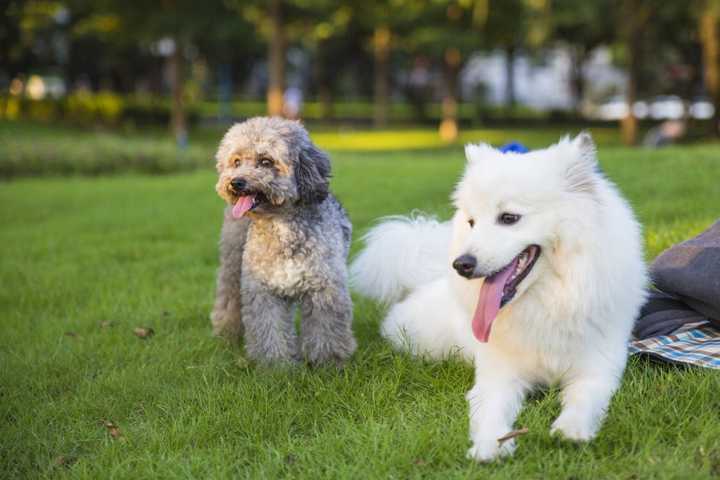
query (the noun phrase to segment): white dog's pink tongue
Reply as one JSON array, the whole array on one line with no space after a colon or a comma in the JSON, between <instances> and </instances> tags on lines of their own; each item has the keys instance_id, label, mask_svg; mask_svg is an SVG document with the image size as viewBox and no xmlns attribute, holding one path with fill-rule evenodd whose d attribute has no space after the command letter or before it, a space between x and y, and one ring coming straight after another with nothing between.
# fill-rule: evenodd
<instances>
[{"instance_id":1,"label":"white dog's pink tongue","mask_svg":"<svg viewBox=\"0 0 720 480\"><path fill-rule=\"evenodd\" d=\"M477 305L472 321L472 328L474 336L481 342L485 343L488 341L493 322L498 314L502 299L504 286L517 265L517 258L512 263L499 272L485 279L481 288Z\"/></svg>"},{"instance_id":2,"label":"white dog's pink tongue","mask_svg":"<svg viewBox=\"0 0 720 480\"><path fill-rule=\"evenodd\" d=\"M247 196L241 196L237 201L233 207L232 212L233 218L238 219L242 217L247 211L251 209L254 201L254 195Z\"/></svg>"}]
</instances>

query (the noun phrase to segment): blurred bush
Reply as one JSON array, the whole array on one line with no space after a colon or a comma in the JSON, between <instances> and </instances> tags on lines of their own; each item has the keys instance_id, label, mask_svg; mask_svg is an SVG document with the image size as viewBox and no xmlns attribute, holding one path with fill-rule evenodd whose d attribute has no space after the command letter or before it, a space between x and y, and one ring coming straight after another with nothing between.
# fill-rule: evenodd
<instances>
[{"instance_id":1,"label":"blurred bush","mask_svg":"<svg viewBox=\"0 0 720 480\"><path fill-rule=\"evenodd\" d=\"M101 92L96 94L92 94L88 92L79 92L71 95L66 98L64 104L64 115L66 119L75 124L91 124L95 123L108 124L117 124L123 111L123 101L121 97L110 92Z\"/></svg>"},{"instance_id":2,"label":"blurred bush","mask_svg":"<svg viewBox=\"0 0 720 480\"><path fill-rule=\"evenodd\" d=\"M0 96L0 119L15 120L30 120L42 122L62 121L77 126L123 126L127 127L157 125L168 125L170 117L170 103L168 99L146 96L122 96L109 91L102 91L95 93L80 91L59 99L46 98L38 100L16 96ZM199 116L199 110L191 105L187 110L188 120L191 126L197 123Z\"/></svg>"},{"instance_id":3,"label":"blurred bush","mask_svg":"<svg viewBox=\"0 0 720 480\"><path fill-rule=\"evenodd\" d=\"M171 111L170 99L165 97L134 95L123 96L109 91L94 92L77 92L60 99L33 100L26 97L0 96L0 119L48 122L60 122L86 127L95 125L126 128L169 125ZM458 104L457 117L464 126L511 122L536 122L567 123L576 122L580 120L574 113L559 111L541 112L520 105L510 108L462 102ZM316 101L307 101L302 104L301 116L303 120L314 122L366 124L372 124L374 106L370 100L359 99L335 102L330 109ZM203 120L220 120L225 123L230 119L237 120L266 114L267 108L265 102L253 100L236 100L222 106L219 102L206 100L186 103L186 112L190 128L197 125ZM436 126L442 118L442 105L437 102L428 102L424 107L424 119L418 119L416 107L408 103L392 102L388 109L388 119L391 124Z\"/></svg>"}]
</instances>

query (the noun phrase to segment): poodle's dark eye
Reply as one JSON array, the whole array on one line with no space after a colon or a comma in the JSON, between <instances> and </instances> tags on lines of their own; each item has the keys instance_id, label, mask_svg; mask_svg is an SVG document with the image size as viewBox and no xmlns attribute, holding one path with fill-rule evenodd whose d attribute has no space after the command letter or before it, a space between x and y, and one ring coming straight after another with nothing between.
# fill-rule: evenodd
<instances>
[{"instance_id":1,"label":"poodle's dark eye","mask_svg":"<svg viewBox=\"0 0 720 480\"><path fill-rule=\"evenodd\" d=\"M521 219L521 215L510 213L505 212L500 214L498 218L498 222L502 225L512 225L516 223Z\"/></svg>"},{"instance_id":2,"label":"poodle's dark eye","mask_svg":"<svg viewBox=\"0 0 720 480\"><path fill-rule=\"evenodd\" d=\"M234 158L232 162L235 168L239 167L241 163L241 159L238 157L234 157Z\"/></svg>"},{"instance_id":3,"label":"poodle's dark eye","mask_svg":"<svg viewBox=\"0 0 720 480\"><path fill-rule=\"evenodd\" d=\"M258 164L260 166L264 168L269 168L273 166L273 161L269 158L267 157L263 157L259 159Z\"/></svg>"},{"instance_id":4,"label":"poodle's dark eye","mask_svg":"<svg viewBox=\"0 0 720 480\"><path fill-rule=\"evenodd\" d=\"M468 223L471 228L473 228L475 224L475 223L474 219L470 218L472 219L468 219Z\"/></svg>"}]
</instances>

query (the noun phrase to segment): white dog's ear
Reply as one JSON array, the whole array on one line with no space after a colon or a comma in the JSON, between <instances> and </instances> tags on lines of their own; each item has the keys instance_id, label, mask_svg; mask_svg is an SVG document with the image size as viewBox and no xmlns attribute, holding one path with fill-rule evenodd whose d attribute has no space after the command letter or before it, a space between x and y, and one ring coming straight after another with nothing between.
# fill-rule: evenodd
<instances>
[{"instance_id":1,"label":"white dog's ear","mask_svg":"<svg viewBox=\"0 0 720 480\"><path fill-rule=\"evenodd\" d=\"M597 151L595 143L591 135L588 131L581 131L572 141L573 144L577 149L585 161L589 162L596 166L597 160L596 153Z\"/></svg>"},{"instance_id":2,"label":"white dog's ear","mask_svg":"<svg viewBox=\"0 0 720 480\"><path fill-rule=\"evenodd\" d=\"M591 194L594 193L598 167L597 163L596 148L595 144L589 132L584 131L575 137L570 143L572 147L572 156L566 170L566 177L568 190L572 192Z\"/></svg>"}]
</instances>

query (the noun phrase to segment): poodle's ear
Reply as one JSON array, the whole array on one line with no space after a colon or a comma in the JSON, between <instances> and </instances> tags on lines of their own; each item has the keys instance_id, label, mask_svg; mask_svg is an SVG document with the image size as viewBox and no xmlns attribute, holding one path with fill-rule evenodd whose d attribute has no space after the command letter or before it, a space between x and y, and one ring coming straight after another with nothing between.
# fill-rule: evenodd
<instances>
[{"instance_id":1,"label":"poodle's ear","mask_svg":"<svg viewBox=\"0 0 720 480\"><path fill-rule=\"evenodd\" d=\"M571 145L574 151L570 162L566 170L566 178L569 191L579 193L586 193L591 194L595 192L595 184L597 177L597 173L598 165L595 144L589 132L584 131L571 140Z\"/></svg>"},{"instance_id":2,"label":"poodle's ear","mask_svg":"<svg viewBox=\"0 0 720 480\"><path fill-rule=\"evenodd\" d=\"M324 200L329 194L329 182L331 170L330 161L328 156L314 145L308 141L300 150L297 161L294 167L294 174L299 196L301 202L308 203L318 203Z\"/></svg>"}]
</instances>

